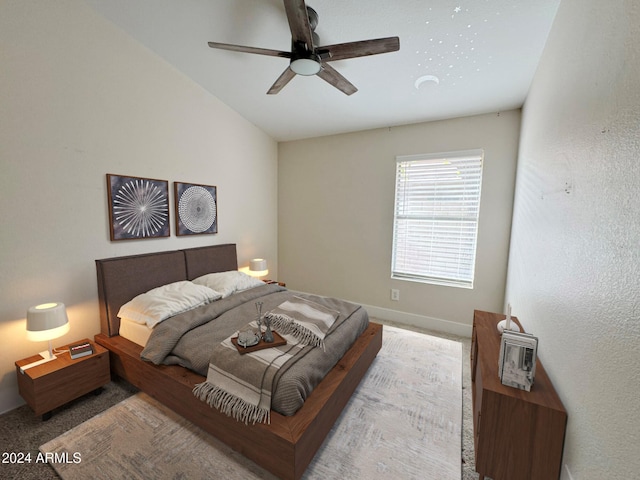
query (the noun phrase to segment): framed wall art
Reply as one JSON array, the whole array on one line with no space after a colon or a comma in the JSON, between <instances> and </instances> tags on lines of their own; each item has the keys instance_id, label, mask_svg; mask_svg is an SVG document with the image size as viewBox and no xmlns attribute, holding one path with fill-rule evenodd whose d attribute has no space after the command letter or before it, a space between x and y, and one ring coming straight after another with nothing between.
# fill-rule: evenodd
<instances>
[{"instance_id":1,"label":"framed wall art","mask_svg":"<svg viewBox=\"0 0 640 480\"><path fill-rule=\"evenodd\" d=\"M175 197L176 227L176 235L213 234L218 232L217 195L217 190L216 186L211 186L177 182L174 182Z\"/></svg>"},{"instance_id":2,"label":"framed wall art","mask_svg":"<svg viewBox=\"0 0 640 480\"><path fill-rule=\"evenodd\" d=\"M168 181L126 176L107 174L107 188L111 241L165 237L170 236L169 215Z\"/></svg>"}]
</instances>

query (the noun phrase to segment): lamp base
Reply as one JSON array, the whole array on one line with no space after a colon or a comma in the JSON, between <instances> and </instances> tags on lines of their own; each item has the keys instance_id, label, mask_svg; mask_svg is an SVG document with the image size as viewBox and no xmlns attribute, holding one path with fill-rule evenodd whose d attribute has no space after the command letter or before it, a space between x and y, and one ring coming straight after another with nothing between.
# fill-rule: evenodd
<instances>
[{"instance_id":1,"label":"lamp base","mask_svg":"<svg viewBox=\"0 0 640 480\"><path fill-rule=\"evenodd\" d=\"M507 323L506 319L501 321L497 323L497 328L500 334L502 334L504 330L508 330L507 329L506 325ZM511 321L509 330L511 331L520 332L520 328L515 322Z\"/></svg>"},{"instance_id":2,"label":"lamp base","mask_svg":"<svg viewBox=\"0 0 640 480\"><path fill-rule=\"evenodd\" d=\"M39 353L40 356L43 357L42 359L31 363L24 366L20 367L20 371L23 375L27 369L43 364L56 359L57 357L49 351L44 351Z\"/></svg>"}]
</instances>

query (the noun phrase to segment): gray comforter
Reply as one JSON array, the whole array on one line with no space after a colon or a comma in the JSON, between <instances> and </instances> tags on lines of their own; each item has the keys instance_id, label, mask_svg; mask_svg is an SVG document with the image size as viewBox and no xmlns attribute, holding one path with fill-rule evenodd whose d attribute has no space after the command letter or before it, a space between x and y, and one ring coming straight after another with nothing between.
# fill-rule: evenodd
<instances>
[{"instance_id":1,"label":"gray comforter","mask_svg":"<svg viewBox=\"0 0 640 480\"><path fill-rule=\"evenodd\" d=\"M255 301L262 301L264 314L294 296L286 288L275 285L265 285L234 294L229 297L170 318L155 327L141 355L143 359L158 364L179 364L206 377L213 347L256 318ZM306 347L280 369L273 382L272 409L284 415L293 415L302 405L311 392L368 326L368 314L362 307L339 299L296 293L297 296L304 297L341 313L324 340L325 348Z\"/></svg>"}]
</instances>

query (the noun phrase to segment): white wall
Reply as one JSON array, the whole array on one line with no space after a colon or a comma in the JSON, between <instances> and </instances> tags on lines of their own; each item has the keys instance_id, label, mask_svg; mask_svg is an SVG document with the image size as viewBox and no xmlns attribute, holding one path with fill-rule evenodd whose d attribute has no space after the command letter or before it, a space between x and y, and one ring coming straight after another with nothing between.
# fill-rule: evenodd
<instances>
[{"instance_id":1,"label":"white wall","mask_svg":"<svg viewBox=\"0 0 640 480\"><path fill-rule=\"evenodd\" d=\"M638 479L640 431L640 188L640 7L635 1L563 0L524 109L508 279L507 299L527 330L540 337L540 356L568 412L568 427L565 445L563 479ZM563 191L569 184L570 194Z\"/></svg>"},{"instance_id":2,"label":"white wall","mask_svg":"<svg viewBox=\"0 0 640 480\"><path fill-rule=\"evenodd\" d=\"M54 347L99 333L99 319L94 259L106 257L230 242L237 243L241 265L256 255L265 256L277 276L277 145L273 140L181 74L93 12L84 2L73 0L40 1L20 0L0 2L0 167L0 261L0 413L23 402L17 392L14 362L46 348L46 344L35 344L26 340L25 319L27 307L47 301L62 301L67 305L72 332L54 342ZM176 181L218 186L219 234L176 238L171 194L171 237L163 239L110 242L109 237L106 184L106 173L153 178Z\"/></svg>"},{"instance_id":3,"label":"white wall","mask_svg":"<svg viewBox=\"0 0 640 480\"><path fill-rule=\"evenodd\" d=\"M279 144L278 180L279 186L279 279L293 289L344 298L369 306L370 314L391 318L423 327L470 335L474 308L502 312L503 307L520 119L520 110L506 112L289 142ZM395 182L395 156L400 155L467 150L481 147L485 152L475 284L474 290L440 286L391 279L391 260ZM390 301L390 288L400 289L400 302Z\"/></svg>"}]
</instances>

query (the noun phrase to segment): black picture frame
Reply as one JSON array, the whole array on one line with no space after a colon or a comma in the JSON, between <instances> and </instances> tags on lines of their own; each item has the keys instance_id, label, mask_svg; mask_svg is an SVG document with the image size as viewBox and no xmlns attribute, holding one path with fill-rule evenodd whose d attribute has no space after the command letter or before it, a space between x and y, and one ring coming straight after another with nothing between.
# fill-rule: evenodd
<instances>
[{"instance_id":1,"label":"black picture frame","mask_svg":"<svg viewBox=\"0 0 640 480\"><path fill-rule=\"evenodd\" d=\"M110 231L110 237L112 241L157 238L170 236L168 181L140 177L106 174Z\"/></svg>"},{"instance_id":2,"label":"black picture frame","mask_svg":"<svg viewBox=\"0 0 640 480\"><path fill-rule=\"evenodd\" d=\"M178 182L174 182L174 198L176 221L176 236L208 234L214 234L218 233L218 210L217 187L215 186Z\"/></svg>"}]
</instances>

